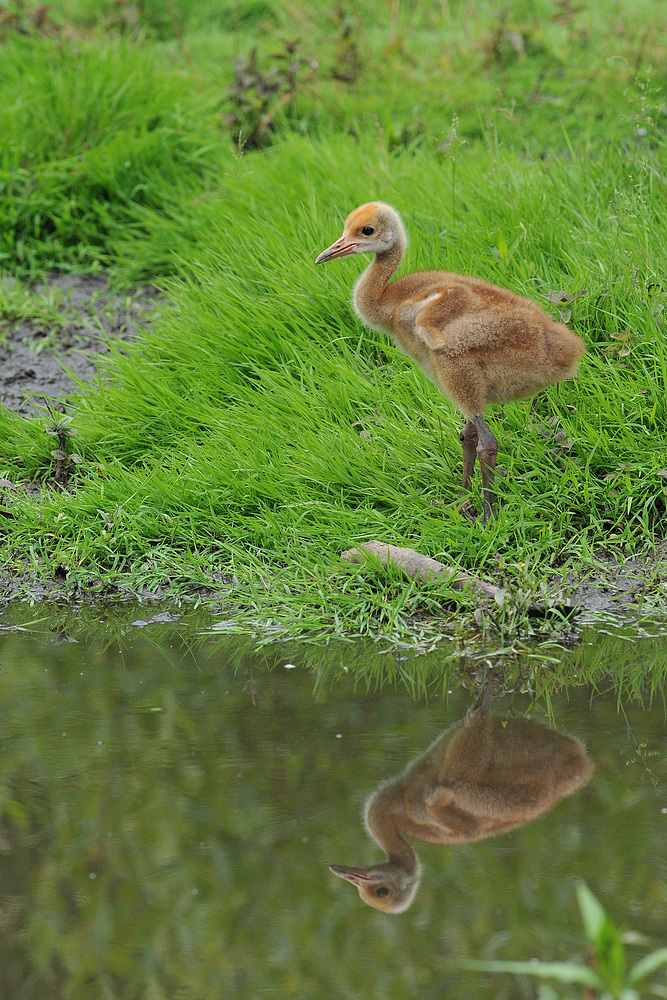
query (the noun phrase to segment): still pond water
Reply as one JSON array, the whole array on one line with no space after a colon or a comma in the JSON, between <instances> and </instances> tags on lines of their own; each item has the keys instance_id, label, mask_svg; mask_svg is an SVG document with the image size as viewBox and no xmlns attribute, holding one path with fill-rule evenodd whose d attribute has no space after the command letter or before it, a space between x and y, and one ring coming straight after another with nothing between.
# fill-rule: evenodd
<instances>
[{"instance_id":1,"label":"still pond water","mask_svg":"<svg viewBox=\"0 0 667 1000\"><path fill-rule=\"evenodd\" d=\"M101 612L84 626L71 614L55 623L34 610L0 615L0 996L18 1000L269 998L379 1000L581 996L581 986L540 993L538 982L456 970L457 958L584 960L585 949L574 887L583 878L618 924L647 936L645 944L629 948L631 960L667 941L667 726L663 692L645 693L643 704L607 683L562 688L547 704L519 691L494 701L493 716L531 719L583 740L595 772L531 822L492 838L448 845L414 842L423 867L422 882L409 909L394 915L364 905L355 887L330 872L328 865L373 866L386 858L363 828L363 805L379 783L398 774L471 707L475 695L452 674L443 692L415 700L401 683L370 689L352 679L364 657L378 658L378 645L331 644L323 648L275 644L253 649L245 639L201 635L203 618L168 613L152 623L147 608ZM640 633L619 640L590 629L575 655L605 657L612 676L667 659L667 639ZM388 652L384 659L407 677L430 659ZM667 996L667 975L657 973L653 996ZM432 668L438 668L438 650L429 654Z\"/></svg>"}]
</instances>

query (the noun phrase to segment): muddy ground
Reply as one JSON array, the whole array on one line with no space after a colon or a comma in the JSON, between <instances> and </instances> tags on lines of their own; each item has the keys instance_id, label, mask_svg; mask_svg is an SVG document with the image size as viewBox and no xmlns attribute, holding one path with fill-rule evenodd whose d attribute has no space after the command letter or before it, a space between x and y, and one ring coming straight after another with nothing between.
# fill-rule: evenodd
<instances>
[{"instance_id":1,"label":"muddy ground","mask_svg":"<svg viewBox=\"0 0 667 1000\"><path fill-rule=\"evenodd\" d=\"M43 396L61 403L80 388L67 370L86 382L96 382L102 358L109 352L108 339L132 340L143 330L149 329L158 301L158 289L149 284L123 296L112 294L105 276L66 274L52 274L46 281L33 289L38 315L27 319L13 319L11 307L7 317L0 316L0 403L7 409L28 417L44 410ZM13 281L5 278L6 287L11 291Z\"/></svg>"},{"instance_id":2,"label":"muddy ground","mask_svg":"<svg viewBox=\"0 0 667 1000\"><path fill-rule=\"evenodd\" d=\"M95 383L104 373L104 355L108 353L108 338L130 341L152 326L160 296L155 286L147 285L123 296L112 293L104 276L51 274L47 281L33 289L35 301L42 304L31 318L0 317L0 404L26 417L43 412L45 395L59 409L64 409L68 398L81 390L68 371L85 382ZM575 607L579 613L592 616L641 612L663 618L667 609L667 543L648 556L629 559L620 565L617 557L602 551L597 553L594 565L576 579L570 574L561 590L564 603ZM38 577L26 567L14 566L10 571L0 568L0 603L21 600L81 601L99 599L174 599L174 590L168 587L137 593L122 587L105 587L100 580L90 580L88 587L72 586L63 567L55 567L51 578ZM179 593L186 599L203 599L213 607L233 601L234 579L221 570L205 585L179 583Z\"/></svg>"},{"instance_id":3,"label":"muddy ground","mask_svg":"<svg viewBox=\"0 0 667 1000\"><path fill-rule=\"evenodd\" d=\"M595 564L577 577L570 573L563 586L552 591L551 599L567 617L556 629L568 633L589 621L606 617L664 619L667 612L667 542L663 544L651 555L626 559L622 565L616 557L600 551L596 556ZM0 567L0 605L17 601L71 603L98 601L168 601L176 603L202 601L214 612L224 607L226 615L233 614L236 577L221 570L215 571L208 583L176 581L177 595L170 585L153 589L133 590L129 587L105 585L101 579L90 579L86 585L72 585L64 567L56 567L50 575L37 577L26 561L24 568L14 567L9 570ZM454 606L442 609L445 616L444 630L448 629L447 621L456 610ZM535 627L539 630L539 607L530 612ZM498 612L492 601L481 600L491 613ZM423 624L423 620L414 620L416 628Z\"/></svg>"}]
</instances>

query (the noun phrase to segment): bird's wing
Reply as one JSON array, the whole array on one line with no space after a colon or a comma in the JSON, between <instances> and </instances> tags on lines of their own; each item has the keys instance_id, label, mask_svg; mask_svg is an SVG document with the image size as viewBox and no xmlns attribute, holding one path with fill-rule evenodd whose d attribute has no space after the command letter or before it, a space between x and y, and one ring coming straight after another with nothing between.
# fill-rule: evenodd
<instances>
[{"instance_id":1,"label":"bird's wing","mask_svg":"<svg viewBox=\"0 0 667 1000\"><path fill-rule=\"evenodd\" d=\"M473 305L470 292L465 288L458 286L442 286L431 292L421 300L415 303L415 333L430 350L452 347L451 334L447 327Z\"/></svg>"},{"instance_id":2,"label":"bird's wing","mask_svg":"<svg viewBox=\"0 0 667 1000\"><path fill-rule=\"evenodd\" d=\"M427 797L425 804L427 813L448 835L465 840L479 836L480 830L480 821L478 817L462 808L456 802L456 794L452 789L440 788Z\"/></svg>"}]
</instances>

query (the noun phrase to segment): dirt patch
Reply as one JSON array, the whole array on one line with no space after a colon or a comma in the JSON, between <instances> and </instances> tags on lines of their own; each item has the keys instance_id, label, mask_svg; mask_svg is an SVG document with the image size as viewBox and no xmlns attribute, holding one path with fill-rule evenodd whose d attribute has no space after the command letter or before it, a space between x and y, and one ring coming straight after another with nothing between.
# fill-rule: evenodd
<instances>
[{"instance_id":1,"label":"dirt patch","mask_svg":"<svg viewBox=\"0 0 667 1000\"><path fill-rule=\"evenodd\" d=\"M26 293L10 278L2 279L2 312L0 316L0 403L7 409L28 417L38 413L43 406L42 395L61 403L67 397L80 391L76 378L91 383L97 380L103 358L109 351L109 339L130 341L136 338L139 332L150 328L158 301L158 289L149 284L124 295L113 294L104 276L53 273L46 281Z\"/></svg>"},{"instance_id":2,"label":"dirt patch","mask_svg":"<svg viewBox=\"0 0 667 1000\"><path fill-rule=\"evenodd\" d=\"M604 550L599 550L595 553L594 562L590 569L576 575L570 572L566 578L566 588L570 588L570 601L577 611L593 616L639 609L649 617L654 613L663 618L667 611L667 542L663 542L648 556L632 557L620 562L617 556Z\"/></svg>"}]
</instances>

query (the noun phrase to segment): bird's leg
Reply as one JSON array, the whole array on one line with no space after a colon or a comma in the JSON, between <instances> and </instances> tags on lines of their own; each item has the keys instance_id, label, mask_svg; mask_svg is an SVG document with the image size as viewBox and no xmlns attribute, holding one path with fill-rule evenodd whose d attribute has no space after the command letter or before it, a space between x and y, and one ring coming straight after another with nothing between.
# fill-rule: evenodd
<instances>
[{"instance_id":1,"label":"bird's leg","mask_svg":"<svg viewBox=\"0 0 667 1000\"><path fill-rule=\"evenodd\" d=\"M470 484L473 473L477 453L478 439L477 429L472 421L468 421L460 434L463 456L462 496L460 502L456 506L462 513L474 521L475 517L473 506L469 494Z\"/></svg>"},{"instance_id":2,"label":"bird's leg","mask_svg":"<svg viewBox=\"0 0 667 1000\"><path fill-rule=\"evenodd\" d=\"M489 716L493 697L493 689L492 684L488 682L484 682L474 704L468 710L466 714L466 721L472 717L477 716Z\"/></svg>"},{"instance_id":3,"label":"bird's leg","mask_svg":"<svg viewBox=\"0 0 667 1000\"><path fill-rule=\"evenodd\" d=\"M490 519L496 516L494 505L495 493L493 484L495 476L495 471L498 448L498 442L483 418L476 415L473 420L478 435L477 454L479 459L482 476L484 510L483 523L487 524Z\"/></svg>"},{"instance_id":4,"label":"bird's leg","mask_svg":"<svg viewBox=\"0 0 667 1000\"><path fill-rule=\"evenodd\" d=\"M464 490L469 490L470 486L470 482L474 469L477 451L478 441L478 434L477 429L472 421L468 421L461 432L460 437L463 455L463 474L462 485Z\"/></svg>"}]
</instances>

